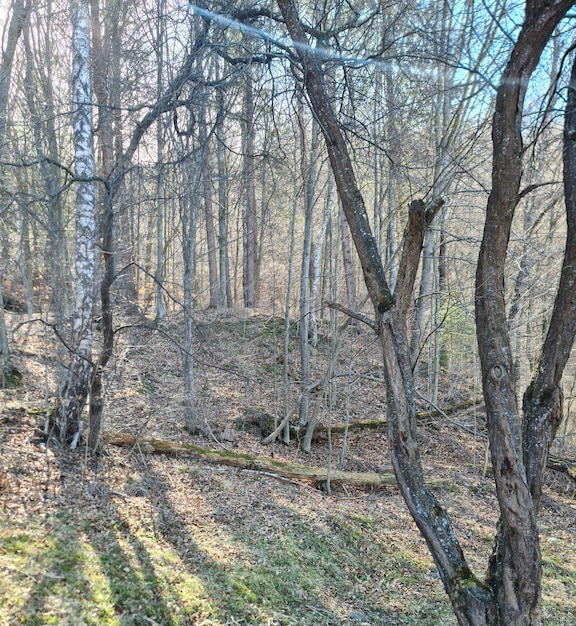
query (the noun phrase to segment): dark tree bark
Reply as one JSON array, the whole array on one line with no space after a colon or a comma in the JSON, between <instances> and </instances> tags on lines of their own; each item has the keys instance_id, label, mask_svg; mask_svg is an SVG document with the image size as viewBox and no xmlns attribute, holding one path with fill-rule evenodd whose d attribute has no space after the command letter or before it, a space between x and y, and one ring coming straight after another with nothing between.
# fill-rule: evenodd
<instances>
[{"instance_id":1,"label":"dark tree bark","mask_svg":"<svg viewBox=\"0 0 576 626\"><path fill-rule=\"evenodd\" d=\"M365 281L374 309L382 345L385 377L387 383L388 431L393 464L400 489L414 519L427 542L439 570L440 575L461 624L489 624L494 611L492 592L471 573L446 513L430 489L425 485L416 438L416 414L408 337L404 321L406 293L412 291L422 245L413 245L414 241L422 241L426 225L431 221L439 207L426 207L422 201L413 205L406 241L412 242L405 247L397 289L399 296L396 302L389 289L375 239L371 231L363 198L357 184L347 145L324 87L322 71L303 31L293 0L277 0L304 72L304 82L313 110L320 123L342 205L360 261Z\"/></svg>"},{"instance_id":2,"label":"dark tree bark","mask_svg":"<svg viewBox=\"0 0 576 626\"><path fill-rule=\"evenodd\" d=\"M478 262L476 281L476 311L477 333L492 463L501 515L494 552L490 565L488 582L493 590L498 608L498 624L540 624L539 614L541 595L541 558L536 517L536 503L533 498L536 493L540 463L545 463L547 452L538 455L539 459L528 453L534 485L529 484L523 450L520 420L515 389L514 363L508 331L504 293L504 270L512 222L518 202L522 171L523 146L521 129L524 100L529 79L551 34L574 2L567 0L552 4L538 0L527 2L525 21L512 52L497 93L492 133L493 149L492 190L488 201L485 226ZM529 418L525 435L530 450L544 443L538 439L545 432L535 424L539 419ZM537 381L530 395L537 398L541 389Z\"/></svg>"},{"instance_id":3,"label":"dark tree bark","mask_svg":"<svg viewBox=\"0 0 576 626\"><path fill-rule=\"evenodd\" d=\"M568 89L563 138L564 188L567 228L566 245L558 289L547 333L535 373L523 399L523 420L522 425L523 453L528 485L537 510L540 503L544 471L547 463L549 450L563 417L563 397L560 382L576 337L576 59L572 67Z\"/></svg>"},{"instance_id":4,"label":"dark tree bark","mask_svg":"<svg viewBox=\"0 0 576 626\"><path fill-rule=\"evenodd\" d=\"M412 202L395 298L390 293L343 136L323 84L321 68L304 34L293 0L277 0L304 72L304 83L313 109L321 125L342 204L361 263L367 288L374 307L383 350L384 372L387 385L388 431L393 465L403 497L433 556L459 623L465 625L490 625L523 626L540 624L541 564L534 500L535 488L529 485L522 450L521 430L514 389L513 363L507 331L504 300L504 266L513 215L519 199L522 151L521 123L523 102L528 81L553 30L574 2L566 0L552 5L541 1L528 2L525 21L498 90L493 127L494 154L493 189L488 203L486 223L477 274L477 315L484 393L488 415L489 434L501 517L487 584L476 579L470 570L445 512L424 482L416 438L414 394L409 345L405 322L407 305L411 298L425 228L440 206L426 207L423 202ZM536 447L545 434L552 436L558 419L553 417L546 428L539 427L543 417L541 412L538 418L529 418L524 439ZM569 263L565 268L559 298L563 303L574 291L574 270ZM540 463L547 454L531 451L527 474L538 484ZM530 398L542 391L550 376L546 365L531 387ZM570 147L565 152L566 172L571 168ZM572 310L557 301L560 316ZM549 352L556 345L551 334ZM555 414L555 410L548 410L545 415Z\"/></svg>"}]
</instances>

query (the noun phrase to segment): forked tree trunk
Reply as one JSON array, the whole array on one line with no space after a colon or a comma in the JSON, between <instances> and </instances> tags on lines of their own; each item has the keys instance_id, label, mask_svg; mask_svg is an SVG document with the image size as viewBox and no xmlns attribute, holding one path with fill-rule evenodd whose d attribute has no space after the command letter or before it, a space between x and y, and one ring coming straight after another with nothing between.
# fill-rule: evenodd
<instances>
[{"instance_id":1,"label":"forked tree trunk","mask_svg":"<svg viewBox=\"0 0 576 626\"><path fill-rule=\"evenodd\" d=\"M389 444L394 468L403 497L431 552L459 623L463 625L531 626L539 624L541 562L535 518L536 514L521 452L519 420L514 396L512 361L506 327L503 292L503 271L511 222L518 199L521 169L521 110L527 82L552 31L574 2L566 0L553 5L542 2L528 2L525 23L506 70L498 94L494 124L494 151L493 188L488 205L486 226L477 274L477 303L478 331L493 464L502 519L487 584L478 580L470 571L446 513L424 482L416 436L414 393L408 336L405 322L407 306L411 299L425 228L441 205L426 207L423 202L412 202L394 299L389 290L345 141L323 84L322 71L305 36L293 0L277 0L303 69L304 82L313 109L320 122L342 204L361 263L367 288L374 307L382 345L387 394Z\"/></svg>"},{"instance_id":2,"label":"forked tree trunk","mask_svg":"<svg viewBox=\"0 0 576 626\"><path fill-rule=\"evenodd\" d=\"M541 436L549 430L549 426L537 425L539 420L549 424L557 420L558 415L539 415L535 419L529 415L523 442L515 388L516 378L507 322L504 295L504 270L512 222L518 202L522 171L523 144L521 131L524 100L528 83L549 38L559 22L574 2L569 0L552 4L538 0L527 2L525 21L506 68L497 93L492 133L493 151L492 190L488 201L485 226L479 257L476 280L476 311L477 333L492 463L501 515L494 552L490 564L488 580L497 602L499 623L509 625L540 624L541 580L541 558L536 517L537 501L549 445ZM534 391L528 393L539 401L541 389L535 380ZM534 449L542 445L542 451L534 457ZM527 479L527 469L532 476L533 480Z\"/></svg>"}]
</instances>

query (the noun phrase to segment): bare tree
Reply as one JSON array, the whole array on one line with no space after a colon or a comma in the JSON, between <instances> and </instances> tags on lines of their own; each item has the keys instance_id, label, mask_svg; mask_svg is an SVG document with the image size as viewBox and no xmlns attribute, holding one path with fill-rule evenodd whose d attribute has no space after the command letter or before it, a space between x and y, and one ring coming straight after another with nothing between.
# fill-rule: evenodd
<instances>
[{"instance_id":1,"label":"bare tree","mask_svg":"<svg viewBox=\"0 0 576 626\"><path fill-rule=\"evenodd\" d=\"M72 1L70 7L73 30L72 45L73 58L72 75L73 119L76 185L75 213L76 217L75 308L73 319L71 347L72 351L72 360L65 385L61 392L61 399L54 416L55 433L61 443L71 442L73 446L77 443L80 433L80 417L85 406L93 370L92 351L93 336L92 323L92 312L94 297L96 226L94 181L95 169L92 135L93 130L91 104L90 47L89 13L87 0Z\"/></svg>"},{"instance_id":2,"label":"bare tree","mask_svg":"<svg viewBox=\"0 0 576 626\"><path fill-rule=\"evenodd\" d=\"M27 16L28 8L28 0L14 0L11 9L10 20L7 31L6 45L2 51L2 60L0 64L0 160L4 152L9 92L13 63L17 45ZM0 385L4 386L5 382L10 379L16 371L11 360L4 316L4 303L2 289L2 275L0 275Z\"/></svg>"},{"instance_id":3,"label":"bare tree","mask_svg":"<svg viewBox=\"0 0 576 626\"><path fill-rule=\"evenodd\" d=\"M412 202L395 294L390 292L342 132L326 91L320 64L306 37L293 0L277 0L288 31L294 43L312 108L320 121L341 201L356 247L375 314L374 325L381 339L387 394L389 437L393 465L403 497L433 556L460 625L539 625L541 562L535 517L539 481L548 453L536 450L544 435L553 435L558 416L558 404L547 404L548 413L537 411L524 429L524 456L513 382L513 364L507 333L503 288L503 271L511 221L519 195L522 149L521 127L523 99L529 78L550 35L574 2L566 1L551 5L533 0L527 3L525 21L499 87L493 129L494 151L493 190L488 203L487 218L477 274L477 303L478 333L492 457L501 516L497 540L487 582L480 581L471 572L446 513L424 482L416 437L414 393L406 319L425 230L441 203L426 206L423 201ZM529 397L549 398L535 379ZM563 273L573 282L573 267ZM558 307L566 315L566 299Z\"/></svg>"}]
</instances>

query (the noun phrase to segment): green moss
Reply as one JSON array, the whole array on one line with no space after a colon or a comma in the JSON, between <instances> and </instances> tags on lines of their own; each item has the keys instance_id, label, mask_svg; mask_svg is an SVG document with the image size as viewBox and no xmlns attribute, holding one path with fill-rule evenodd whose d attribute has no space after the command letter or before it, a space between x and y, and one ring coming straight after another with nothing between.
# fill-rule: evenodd
<instances>
[{"instance_id":1,"label":"green moss","mask_svg":"<svg viewBox=\"0 0 576 626\"><path fill-rule=\"evenodd\" d=\"M4 373L3 380L3 385L7 388L16 388L21 387L24 383L24 378L22 373L15 367L11 367L8 371Z\"/></svg>"}]
</instances>

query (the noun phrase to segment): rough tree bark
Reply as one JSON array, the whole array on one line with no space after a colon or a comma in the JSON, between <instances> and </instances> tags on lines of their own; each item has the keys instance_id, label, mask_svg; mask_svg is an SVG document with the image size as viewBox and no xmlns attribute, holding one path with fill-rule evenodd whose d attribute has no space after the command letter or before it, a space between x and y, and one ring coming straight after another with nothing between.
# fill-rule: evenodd
<instances>
[{"instance_id":1,"label":"rough tree bark","mask_svg":"<svg viewBox=\"0 0 576 626\"><path fill-rule=\"evenodd\" d=\"M503 271L512 217L519 195L522 150L521 129L522 104L528 80L552 31L574 2L566 0L553 4L537 1L528 2L525 21L499 88L494 121L494 152L493 189L488 205L486 225L477 276L477 316L485 398L489 417L490 442L501 514L498 536L487 583L478 580L470 571L446 513L424 482L416 437L414 393L408 336L405 322L406 308L412 293L425 229L440 205L428 207L419 201L412 202L395 297L390 293L345 142L329 98L324 88L321 68L305 35L293 0L277 0L303 70L305 86L313 109L321 125L342 204L360 260L366 285L375 310L382 346L387 395L389 441L395 473L405 501L431 552L459 623L463 625L490 625L523 626L539 624L541 563L532 494L526 480L512 372L513 363L506 331L503 285Z\"/></svg>"},{"instance_id":2,"label":"rough tree bark","mask_svg":"<svg viewBox=\"0 0 576 626\"><path fill-rule=\"evenodd\" d=\"M516 398L514 363L509 337L504 296L504 270L513 217L518 204L522 170L523 144L521 130L524 100L529 80L553 31L574 2L569 0L551 4L540 0L529 0L526 4L525 20L498 88L492 129L493 151L492 190L488 200L485 225L478 263L476 281L476 311L477 333L492 463L501 516L493 555L490 562L488 582L496 600L499 623L509 625L540 624L541 558L536 517L536 505L549 444L540 438L552 430L537 424L542 417L545 422L556 421L556 416L545 417L538 407L524 429L524 446L522 441L521 424ZM543 391L557 397L555 384L548 386L548 371L541 371L543 379L538 373L528 394L538 404ZM527 479L526 453L532 479ZM556 405L556 398L551 398L550 411ZM533 454L540 445L540 453Z\"/></svg>"},{"instance_id":3,"label":"rough tree bark","mask_svg":"<svg viewBox=\"0 0 576 626\"><path fill-rule=\"evenodd\" d=\"M563 399L560 381L573 346L576 334L576 112L576 58L571 69L565 114L563 154L564 170L564 190L567 226L566 245L558 289L549 327L534 376L523 397L523 451L529 488L537 510L540 503L544 469L548 460L548 453L563 416Z\"/></svg>"}]
</instances>

